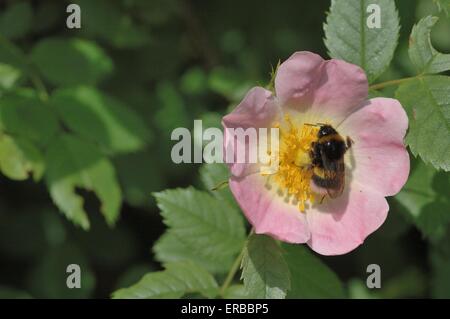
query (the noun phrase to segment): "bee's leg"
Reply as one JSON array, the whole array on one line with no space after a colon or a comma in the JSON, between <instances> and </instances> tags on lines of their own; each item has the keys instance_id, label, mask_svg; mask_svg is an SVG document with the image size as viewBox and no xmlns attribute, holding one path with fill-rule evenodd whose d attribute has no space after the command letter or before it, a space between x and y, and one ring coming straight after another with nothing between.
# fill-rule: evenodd
<instances>
[{"instance_id":1,"label":"bee's leg","mask_svg":"<svg viewBox=\"0 0 450 319\"><path fill-rule=\"evenodd\" d=\"M348 150L354 143L354 142L348 135L346 139L346 144Z\"/></svg>"},{"instance_id":2,"label":"bee's leg","mask_svg":"<svg viewBox=\"0 0 450 319\"><path fill-rule=\"evenodd\" d=\"M327 194L323 195L320 201L320 204L322 204L326 196L326 195Z\"/></svg>"}]
</instances>

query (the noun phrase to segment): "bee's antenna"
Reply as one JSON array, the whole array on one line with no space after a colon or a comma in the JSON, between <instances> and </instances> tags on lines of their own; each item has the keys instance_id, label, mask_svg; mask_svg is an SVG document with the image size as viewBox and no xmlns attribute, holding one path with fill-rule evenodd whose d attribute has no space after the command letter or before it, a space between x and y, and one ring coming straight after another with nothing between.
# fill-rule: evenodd
<instances>
[{"instance_id":1,"label":"bee's antenna","mask_svg":"<svg viewBox=\"0 0 450 319\"><path fill-rule=\"evenodd\" d=\"M310 123L304 123L304 125L313 126L317 126L315 127L320 126L325 126L330 124L324 123L318 123L314 124Z\"/></svg>"}]
</instances>

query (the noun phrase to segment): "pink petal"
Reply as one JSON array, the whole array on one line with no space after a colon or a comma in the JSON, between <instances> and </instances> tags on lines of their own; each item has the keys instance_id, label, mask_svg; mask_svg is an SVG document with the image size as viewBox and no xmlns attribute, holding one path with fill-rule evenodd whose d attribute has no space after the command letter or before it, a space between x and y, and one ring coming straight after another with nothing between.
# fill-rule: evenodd
<instances>
[{"instance_id":1,"label":"pink petal","mask_svg":"<svg viewBox=\"0 0 450 319\"><path fill-rule=\"evenodd\" d=\"M244 128L253 127L257 128L262 127L267 127L276 119L279 114L280 110L274 100L274 97L271 92L261 87L253 87L247 94L238 106L229 114L223 117L223 124L225 128L229 127L234 128L240 127Z\"/></svg>"},{"instance_id":2,"label":"pink petal","mask_svg":"<svg viewBox=\"0 0 450 319\"><path fill-rule=\"evenodd\" d=\"M244 177L232 177L230 180L230 188L245 215L254 228L256 234L266 234L283 241L293 243L306 243L310 237L305 215L298 210L297 206L286 203L275 191L267 187L267 177L264 177L259 174L255 174Z\"/></svg>"},{"instance_id":3,"label":"pink petal","mask_svg":"<svg viewBox=\"0 0 450 319\"><path fill-rule=\"evenodd\" d=\"M319 55L305 51L295 53L288 59L279 66L277 72L275 80L275 87L276 93L281 105L289 104L290 105L309 105L311 102L311 95L317 81L318 74L324 61Z\"/></svg>"},{"instance_id":4,"label":"pink petal","mask_svg":"<svg viewBox=\"0 0 450 319\"><path fill-rule=\"evenodd\" d=\"M363 243L364 239L382 225L386 218L389 207L384 197L367 189L356 183L352 183L351 187L347 187L347 191L338 198L331 200L320 205L307 212L307 220L311 235L308 245L315 251L323 255L336 255L348 253Z\"/></svg>"},{"instance_id":5,"label":"pink petal","mask_svg":"<svg viewBox=\"0 0 450 319\"><path fill-rule=\"evenodd\" d=\"M309 52L298 52L293 54L290 58L280 65L276 76L275 83L276 94L280 101L281 105L289 106L301 111L310 108L315 114L325 114L338 120L342 120L356 108L362 104L367 98L368 92L368 84L366 76L363 70L359 67L341 60L334 59L326 61L319 56Z\"/></svg>"},{"instance_id":6,"label":"pink petal","mask_svg":"<svg viewBox=\"0 0 450 319\"><path fill-rule=\"evenodd\" d=\"M367 100L368 92L368 82L364 71L359 67L341 60L333 59L325 62L321 72L320 79L316 86L314 93L314 99L312 109L315 113L326 114L331 117L338 118L344 118Z\"/></svg>"},{"instance_id":7,"label":"pink petal","mask_svg":"<svg viewBox=\"0 0 450 319\"><path fill-rule=\"evenodd\" d=\"M231 136L227 131L228 128L240 128L245 129L253 127L254 128L259 128L270 127L272 123L280 116L280 109L275 102L274 97L270 91L260 87L255 87L248 92L241 103L237 106L233 112L223 117L222 124L224 128L224 153L226 159L226 152L229 147L234 149L236 154L237 145L235 137ZM258 165L250 163L229 163L231 173L236 176L241 176L253 173L259 170ZM258 146L256 145L248 145L248 142L245 146L247 155L249 152L250 148Z\"/></svg>"},{"instance_id":8,"label":"pink petal","mask_svg":"<svg viewBox=\"0 0 450 319\"><path fill-rule=\"evenodd\" d=\"M392 196L399 192L405 183L409 175L410 163L408 152L406 150L403 141L408 125L408 119L406 114L400 103L396 99L382 98L376 98L368 101L366 105L349 116L338 128L339 131L344 133L352 138L354 142L352 146L350 154L353 154L355 166L352 172L352 178L384 196Z\"/></svg>"}]
</instances>

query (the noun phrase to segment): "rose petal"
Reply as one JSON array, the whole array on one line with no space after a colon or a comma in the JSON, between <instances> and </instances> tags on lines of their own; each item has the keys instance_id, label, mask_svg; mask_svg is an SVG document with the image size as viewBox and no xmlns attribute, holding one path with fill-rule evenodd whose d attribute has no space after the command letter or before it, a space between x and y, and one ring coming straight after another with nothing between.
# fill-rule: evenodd
<instances>
[{"instance_id":1,"label":"rose petal","mask_svg":"<svg viewBox=\"0 0 450 319\"><path fill-rule=\"evenodd\" d=\"M259 171L259 165L252 163L236 163L237 145L237 138L228 133L228 129L233 128L240 128L244 129L251 128L259 128L270 127L272 123L280 116L280 109L275 101L274 97L270 91L260 87L255 87L249 91L240 104L229 114L224 117L222 123L224 130L224 158L226 158L227 151L234 149L235 158L233 163L229 163L230 168L232 175L238 176L242 176ZM249 145L247 140L244 148L249 155L251 149L257 147L257 143Z\"/></svg>"},{"instance_id":2,"label":"rose petal","mask_svg":"<svg viewBox=\"0 0 450 319\"><path fill-rule=\"evenodd\" d=\"M335 255L344 254L351 251L363 243L364 239L382 225L386 218L389 207L384 197L377 193L363 187L357 183L352 183L351 187L346 187L346 192L336 199L330 200L326 199L327 202L313 208L306 213L308 225L311 233L311 237L307 244L315 251L323 255Z\"/></svg>"},{"instance_id":3,"label":"rose petal","mask_svg":"<svg viewBox=\"0 0 450 319\"><path fill-rule=\"evenodd\" d=\"M238 106L229 114L223 117L223 125L227 128L236 128L240 127L244 128L253 127L257 128L264 127L268 127L279 115L280 110L275 102L273 93L261 87L253 87L247 94Z\"/></svg>"},{"instance_id":4,"label":"rose petal","mask_svg":"<svg viewBox=\"0 0 450 319\"><path fill-rule=\"evenodd\" d=\"M275 79L275 87L276 93L281 105L310 105L311 99L311 94L313 89L322 65L324 61L319 55L305 51L295 53L278 67L277 73Z\"/></svg>"},{"instance_id":5,"label":"rose petal","mask_svg":"<svg viewBox=\"0 0 450 319\"><path fill-rule=\"evenodd\" d=\"M283 241L293 243L304 243L308 241L310 234L306 222L305 214L300 212L296 206L285 202L274 190L267 188L267 177L264 177L259 174L254 174L242 178L232 177L230 180L230 188L245 215L254 228L256 234L266 234Z\"/></svg>"},{"instance_id":6,"label":"rose petal","mask_svg":"<svg viewBox=\"0 0 450 319\"><path fill-rule=\"evenodd\" d=\"M367 78L363 70L359 67L341 60L333 59L325 62L321 70L320 79L317 83L314 92L314 99L312 103L312 112L320 114L324 114L337 120L341 120L346 117L367 100L368 92L368 83Z\"/></svg>"},{"instance_id":7,"label":"rose petal","mask_svg":"<svg viewBox=\"0 0 450 319\"><path fill-rule=\"evenodd\" d=\"M291 107L300 111L305 111L308 107L312 113L321 114L325 114L336 119L342 120L356 108L362 104L367 98L368 92L368 84L366 76L363 70L359 67L341 60L334 59L326 61L316 54L308 52L296 52L287 60L279 66L275 80L275 85L276 93L281 105Z\"/></svg>"},{"instance_id":8,"label":"rose petal","mask_svg":"<svg viewBox=\"0 0 450 319\"><path fill-rule=\"evenodd\" d=\"M400 103L396 99L382 98L370 99L366 105L351 115L338 127L338 131L350 136L354 143L351 148L350 155L353 154L355 166L352 172L352 178L364 184L368 187L384 196L391 196L398 193L408 178L410 167L410 162L408 153L405 148L403 141L408 125L408 119L406 114Z\"/></svg>"}]
</instances>

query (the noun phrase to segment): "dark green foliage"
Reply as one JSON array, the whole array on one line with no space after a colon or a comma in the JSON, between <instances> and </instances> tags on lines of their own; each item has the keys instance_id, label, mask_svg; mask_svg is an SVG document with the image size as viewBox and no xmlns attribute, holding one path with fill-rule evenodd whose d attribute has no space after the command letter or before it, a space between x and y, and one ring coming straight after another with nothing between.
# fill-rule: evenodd
<instances>
[{"instance_id":1,"label":"dark green foliage","mask_svg":"<svg viewBox=\"0 0 450 319\"><path fill-rule=\"evenodd\" d=\"M449 177L450 161L449 0L405 0L263 1L105 0L43 1L9 0L0 4L0 298L161 298L191 296L211 298L390 298L423 297L446 298L450 297L450 224ZM250 234L250 228L226 183L230 175L226 165L173 164L170 158L172 129L183 126L192 131L194 119L203 119L203 127L221 127L221 117L233 109L252 86L267 86L278 63L300 50L314 51L325 58L336 57L362 66L371 84L408 77L413 78L381 89L372 86L370 96L397 97L407 111L410 124L406 140L413 162L409 181L400 193L389 200L390 210L386 223L353 253L336 257L321 257L305 246L280 243L268 236ZM366 266L372 262L382 265L382 289L366 289ZM368 29L364 22L368 14L364 9L370 2L381 5L382 29ZM82 267L82 289L66 289L67 265L75 262ZM75 2L82 8L81 29L66 28L66 5Z\"/></svg>"}]
</instances>

